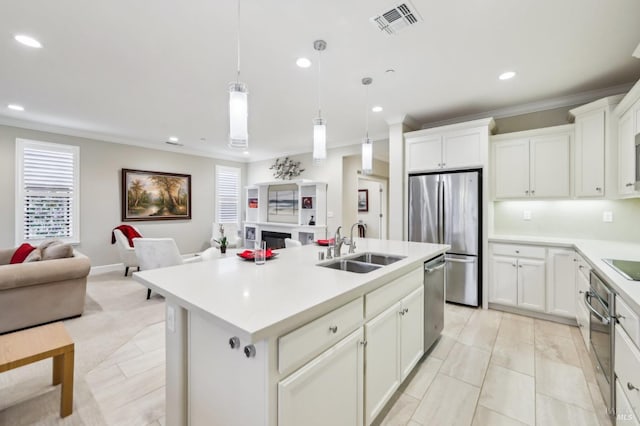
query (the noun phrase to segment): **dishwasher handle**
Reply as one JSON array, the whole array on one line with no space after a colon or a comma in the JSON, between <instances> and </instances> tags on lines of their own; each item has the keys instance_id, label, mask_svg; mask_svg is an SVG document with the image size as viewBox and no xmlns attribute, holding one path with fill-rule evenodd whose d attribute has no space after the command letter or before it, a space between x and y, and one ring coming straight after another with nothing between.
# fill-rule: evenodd
<instances>
[{"instance_id":1,"label":"dishwasher handle","mask_svg":"<svg viewBox=\"0 0 640 426\"><path fill-rule=\"evenodd\" d=\"M446 265L445 261L444 263L443 261L442 263L435 267L428 267L425 263L425 269L424 267L425 272L430 273L432 273L438 270L439 270L443 269Z\"/></svg>"}]
</instances>

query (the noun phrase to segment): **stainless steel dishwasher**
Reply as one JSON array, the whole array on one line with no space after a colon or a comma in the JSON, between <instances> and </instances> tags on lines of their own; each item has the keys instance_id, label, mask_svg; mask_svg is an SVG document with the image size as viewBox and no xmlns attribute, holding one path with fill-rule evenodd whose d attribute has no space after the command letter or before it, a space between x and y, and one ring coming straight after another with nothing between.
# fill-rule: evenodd
<instances>
[{"instance_id":1,"label":"stainless steel dishwasher","mask_svg":"<svg viewBox=\"0 0 640 426\"><path fill-rule=\"evenodd\" d=\"M440 336L444 323L445 289L445 256L441 255L424 263L424 352L426 353Z\"/></svg>"}]
</instances>

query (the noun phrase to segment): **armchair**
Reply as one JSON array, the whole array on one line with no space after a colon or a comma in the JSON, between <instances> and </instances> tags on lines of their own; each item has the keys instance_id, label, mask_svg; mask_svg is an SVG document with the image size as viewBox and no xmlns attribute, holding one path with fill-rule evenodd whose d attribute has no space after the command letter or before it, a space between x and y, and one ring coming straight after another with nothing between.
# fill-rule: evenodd
<instances>
[{"instance_id":1,"label":"armchair","mask_svg":"<svg viewBox=\"0 0 640 426\"><path fill-rule=\"evenodd\" d=\"M127 237L118 229L112 230L116 240L116 246L121 260L125 267L125 278L128 274L129 268L136 267L140 270L139 264L136 255L134 248L130 246ZM138 229L134 227L134 228L139 233ZM136 239L136 241L140 239Z\"/></svg>"}]
</instances>

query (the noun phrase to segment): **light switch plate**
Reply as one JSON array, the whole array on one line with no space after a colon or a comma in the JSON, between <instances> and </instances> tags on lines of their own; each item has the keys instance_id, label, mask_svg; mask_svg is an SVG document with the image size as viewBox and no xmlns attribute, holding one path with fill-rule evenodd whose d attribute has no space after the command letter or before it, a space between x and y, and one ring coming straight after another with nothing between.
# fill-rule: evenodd
<instances>
[{"instance_id":1,"label":"light switch plate","mask_svg":"<svg viewBox=\"0 0 640 426\"><path fill-rule=\"evenodd\" d=\"M327 217L329 218L333 218L334 217L334 213L332 211L328 211L327 213Z\"/></svg>"},{"instance_id":2,"label":"light switch plate","mask_svg":"<svg viewBox=\"0 0 640 426\"><path fill-rule=\"evenodd\" d=\"M613 222L613 212L611 211L604 211L603 214L602 218L603 222Z\"/></svg>"},{"instance_id":3,"label":"light switch plate","mask_svg":"<svg viewBox=\"0 0 640 426\"><path fill-rule=\"evenodd\" d=\"M529 210L524 210L523 213L523 219L528 221L532 219L531 211Z\"/></svg>"}]
</instances>

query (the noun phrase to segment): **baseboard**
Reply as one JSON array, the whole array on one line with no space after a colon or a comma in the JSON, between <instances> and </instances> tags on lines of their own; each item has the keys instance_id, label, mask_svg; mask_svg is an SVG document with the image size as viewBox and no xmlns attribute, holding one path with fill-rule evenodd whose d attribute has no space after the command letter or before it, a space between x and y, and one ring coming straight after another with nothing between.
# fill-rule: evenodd
<instances>
[{"instance_id":1,"label":"baseboard","mask_svg":"<svg viewBox=\"0 0 640 426\"><path fill-rule=\"evenodd\" d=\"M510 313L517 314L534 318L551 321L577 327L577 322L574 318L570 318L546 313L526 310L521 308L503 305L499 304L489 303L488 305L489 309L492 309Z\"/></svg>"},{"instance_id":2,"label":"baseboard","mask_svg":"<svg viewBox=\"0 0 640 426\"><path fill-rule=\"evenodd\" d=\"M89 275L90 276L116 271L120 271L124 273L124 266L121 262L116 264L111 264L107 265L95 266L91 267Z\"/></svg>"}]
</instances>

